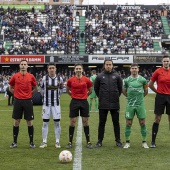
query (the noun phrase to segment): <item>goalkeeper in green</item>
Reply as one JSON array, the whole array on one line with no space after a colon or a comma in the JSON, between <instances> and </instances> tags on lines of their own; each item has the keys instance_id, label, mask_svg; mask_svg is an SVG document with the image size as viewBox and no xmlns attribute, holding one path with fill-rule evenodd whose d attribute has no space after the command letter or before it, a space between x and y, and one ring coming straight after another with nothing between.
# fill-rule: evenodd
<instances>
[{"instance_id":1,"label":"goalkeeper in green","mask_svg":"<svg viewBox=\"0 0 170 170\"><path fill-rule=\"evenodd\" d=\"M127 102L125 114L126 121L125 134L126 142L124 146L124 148L129 148L130 146L130 140L131 128L134 116L135 116L136 113L138 120L139 118L139 123L141 128L142 142L142 147L145 148L149 148L146 142L147 130L145 123L146 113L146 111L144 103L144 98L148 93L148 84L145 78L138 74L139 70L139 68L138 64L135 64L135 63L131 65L130 70L131 75L124 80L123 89L123 94L126 96Z\"/></svg>"},{"instance_id":2,"label":"goalkeeper in green","mask_svg":"<svg viewBox=\"0 0 170 170\"><path fill-rule=\"evenodd\" d=\"M92 82L93 83L92 92L89 96L90 99L89 104L89 110L91 113L92 109L92 103L94 98L95 103L95 107L94 111L97 112L98 112L98 99L96 94L94 90L94 83L97 75L96 74L96 70L92 70L91 74L92 72L92 77L91 75L90 79Z\"/></svg>"}]
</instances>

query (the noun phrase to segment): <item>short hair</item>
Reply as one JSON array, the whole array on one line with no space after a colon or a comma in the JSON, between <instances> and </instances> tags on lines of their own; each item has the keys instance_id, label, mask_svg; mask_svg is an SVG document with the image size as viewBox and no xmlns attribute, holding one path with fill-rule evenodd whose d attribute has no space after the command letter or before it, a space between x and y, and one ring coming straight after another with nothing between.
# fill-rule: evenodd
<instances>
[{"instance_id":1,"label":"short hair","mask_svg":"<svg viewBox=\"0 0 170 170\"><path fill-rule=\"evenodd\" d=\"M130 67L131 69L131 67L135 67L135 66L139 67L140 66L136 63L132 63Z\"/></svg>"},{"instance_id":2,"label":"short hair","mask_svg":"<svg viewBox=\"0 0 170 170\"><path fill-rule=\"evenodd\" d=\"M81 66L83 69L83 65L81 63L77 63L74 65L74 69L76 66Z\"/></svg>"},{"instance_id":3,"label":"short hair","mask_svg":"<svg viewBox=\"0 0 170 170\"><path fill-rule=\"evenodd\" d=\"M91 70L92 74L96 74L96 70L92 70L92 72Z\"/></svg>"},{"instance_id":4,"label":"short hair","mask_svg":"<svg viewBox=\"0 0 170 170\"><path fill-rule=\"evenodd\" d=\"M48 62L47 68L52 65L56 67L56 64L54 62L50 62L49 64Z\"/></svg>"},{"instance_id":5,"label":"short hair","mask_svg":"<svg viewBox=\"0 0 170 170\"><path fill-rule=\"evenodd\" d=\"M24 61L28 62L27 63L29 62L25 59L22 59L20 62L20 63Z\"/></svg>"},{"instance_id":6,"label":"short hair","mask_svg":"<svg viewBox=\"0 0 170 170\"><path fill-rule=\"evenodd\" d=\"M170 58L169 57L167 54L163 56L162 59L166 58Z\"/></svg>"}]
</instances>

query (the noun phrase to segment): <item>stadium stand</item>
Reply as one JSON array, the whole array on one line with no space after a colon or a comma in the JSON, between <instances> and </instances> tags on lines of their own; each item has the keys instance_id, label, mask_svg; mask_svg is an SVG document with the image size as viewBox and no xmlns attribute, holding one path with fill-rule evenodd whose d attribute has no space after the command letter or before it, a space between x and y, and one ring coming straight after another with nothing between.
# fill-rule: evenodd
<instances>
[{"instance_id":1,"label":"stadium stand","mask_svg":"<svg viewBox=\"0 0 170 170\"><path fill-rule=\"evenodd\" d=\"M4 36L4 42L0 43L0 54L42 54L86 54L153 54L162 54L162 49L160 41L162 33L170 34L169 24L170 20L169 16L170 12L168 9L167 12L167 16L161 16L157 8L148 10L146 7L139 9L122 9L119 7L113 10L108 8L90 8L85 11L85 16L82 16L77 10L76 15L70 5L60 5L54 9L50 9L41 11L25 11L21 9L9 8L5 11L1 6L0 11L0 17L1 23L0 27L1 31L1 36ZM84 38L80 37L84 32Z\"/></svg>"},{"instance_id":2,"label":"stadium stand","mask_svg":"<svg viewBox=\"0 0 170 170\"><path fill-rule=\"evenodd\" d=\"M54 10L50 10L34 13L21 10L18 10L14 8L4 12L2 16L2 27L1 34L5 36L5 41L7 42L5 46L6 52L5 54L54 54L52 53L66 54L79 53L79 16L72 17L72 10L67 6L61 6Z\"/></svg>"},{"instance_id":3,"label":"stadium stand","mask_svg":"<svg viewBox=\"0 0 170 170\"><path fill-rule=\"evenodd\" d=\"M161 48L154 47L154 45L160 45L156 42L160 42L161 34L164 32L162 24L161 17L157 10L147 10L146 8L142 9L132 10L118 8L117 10L110 10L106 9L102 12L103 11L97 9L92 11L86 11L86 54L119 54L154 53L161 53Z\"/></svg>"}]
</instances>

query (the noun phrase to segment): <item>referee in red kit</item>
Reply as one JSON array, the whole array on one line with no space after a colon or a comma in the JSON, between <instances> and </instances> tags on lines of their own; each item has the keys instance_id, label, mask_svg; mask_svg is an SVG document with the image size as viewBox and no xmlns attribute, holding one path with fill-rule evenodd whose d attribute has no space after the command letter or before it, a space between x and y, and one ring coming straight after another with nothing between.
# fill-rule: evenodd
<instances>
[{"instance_id":1,"label":"referee in red kit","mask_svg":"<svg viewBox=\"0 0 170 170\"><path fill-rule=\"evenodd\" d=\"M154 121L152 128L152 137L151 148L156 148L156 138L158 131L161 118L164 113L166 107L166 112L165 112L168 116L169 126L170 124L170 58L168 55L164 55L162 61L162 67L157 69L153 74L149 83L149 85L150 89L156 93L155 102L154 112L155 116ZM155 82L157 83L157 87L155 87Z\"/></svg>"},{"instance_id":2,"label":"referee in red kit","mask_svg":"<svg viewBox=\"0 0 170 170\"><path fill-rule=\"evenodd\" d=\"M19 131L20 120L22 119L23 113L24 115L24 119L26 120L28 127L28 132L30 140L30 148L35 148L35 146L33 140L34 129L33 126L32 121L34 118L32 98L32 95L36 92L37 92L37 85L35 77L31 74L27 72L28 66L27 60L21 60L19 67L20 67L20 71L18 73L14 74L10 80L9 85L10 85L9 89L14 95L14 104L12 118L14 119L13 134L13 142L10 146L10 148L16 148L17 146L17 139Z\"/></svg>"},{"instance_id":3,"label":"referee in red kit","mask_svg":"<svg viewBox=\"0 0 170 170\"><path fill-rule=\"evenodd\" d=\"M74 68L75 76L71 77L67 82L67 92L71 97L72 99L70 103L70 113L69 117L70 117L69 136L69 142L67 146L66 147L67 149L72 148L72 143L74 131L75 130L76 120L79 115L79 111L80 113L81 118L82 116L82 121L84 128L84 132L86 137L87 145L86 143L86 148L92 149L93 148L91 143L90 140L89 127L88 123L89 111L89 105L87 99L89 97L87 96L91 94L93 85L89 78L86 77L82 75L83 69L83 65L78 63L76 63Z\"/></svg>"}]
</instances>

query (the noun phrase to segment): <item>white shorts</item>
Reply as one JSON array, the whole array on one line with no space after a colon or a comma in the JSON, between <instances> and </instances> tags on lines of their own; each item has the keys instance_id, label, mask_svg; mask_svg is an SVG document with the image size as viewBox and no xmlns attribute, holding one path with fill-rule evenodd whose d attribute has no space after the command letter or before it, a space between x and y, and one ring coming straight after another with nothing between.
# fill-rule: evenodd
<instances>
[{"instance_id":1,"label":"white shorts","mask_svg":"<svg viewBox=\"0 0 170 170\"><path fill-rule=\"evenodd\" d=\"M44 106L43 104L42 113L42 119L50 119L50 118L52 114L53 119L61 119L61 110L60 106Z\"/></svg>"},{"instance_id":2,"label":"white shorts","mask_svg":"<svg viewBox=\"0 0 170 170\"><path fill-rule=\"evenodd\" d=\"M4 86L3 89L5 93L8 86Z\"/></svg>"}]
</instances>

